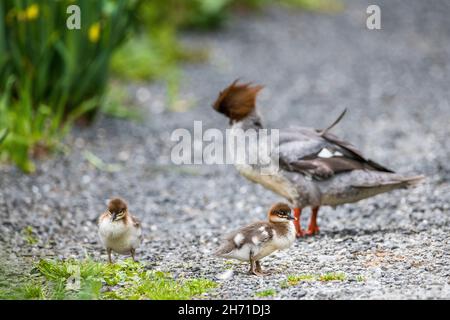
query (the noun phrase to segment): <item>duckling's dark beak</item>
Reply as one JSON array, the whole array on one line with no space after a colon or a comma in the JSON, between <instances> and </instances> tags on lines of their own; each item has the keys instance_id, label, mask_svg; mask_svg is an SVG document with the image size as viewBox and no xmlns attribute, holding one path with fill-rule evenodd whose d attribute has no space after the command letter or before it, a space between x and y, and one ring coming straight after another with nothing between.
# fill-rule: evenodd
<instances>
[{"instance_id":1,"label":"duckling's dark beak","mask_svg":"<svg viewBox=\"0 0 450 320\"><path fill-rule=\"evenodd\" d=\"M292 213L289 213L289 215L287 217L288 220L297 220L293 215L292 217Z\"/></svg>"},{"instance_id":2,"label":"duckling's dark beak","mask_svg":"<svg viewBox=\"0 0 450 320\"><path fill-rule=\"evenodd\" d=\"M115 221L117 216L117 212L113 212L111 217L111 221L114 222Z\"/></svg>"}]
</instances>

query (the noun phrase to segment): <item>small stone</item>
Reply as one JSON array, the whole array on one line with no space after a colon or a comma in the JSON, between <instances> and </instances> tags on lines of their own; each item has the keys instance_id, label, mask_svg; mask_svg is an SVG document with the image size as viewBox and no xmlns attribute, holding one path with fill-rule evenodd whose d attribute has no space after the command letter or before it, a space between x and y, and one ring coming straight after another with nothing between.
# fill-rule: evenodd
<instances>
[{"instance_id":1,"label":"small stone","mask_svg":"<svg viewBox=\"0 0 450 320\"><path fill-rule=\"evenodd\" d=\"M83 175L81 180L82 184L89 184L91 180L91 177L88 175Z\"/></svg>"},{"instance_id":2,"label":"small stone","mask_svg":"<svg viewBox=\"0 0 450 320\"><path fill-rule=\"evenodd\" d=\"M118 160L121 161L125 162L129 159L130 155L129 153L125 151L120 151L122 152L119 152L118 156Z\"/></svg>"},{"instance_id":3,"label":"small stone","mask_svg":"<svg viewBox=\"0 0 450 320\"><path fill-rule=\"evenodd\" d=\"M217 275L216 278L220 280L227 280L233 277L234 271L231 269L230 269L226 270L226 271L222 273Z\"/></svg>"},{"instance_id":4,"label":"small stone","mask_svg":"<svg viewBox=\"0 0 450 320\"><path fill-rule=\"evenodd\" d=\"M136 96L139 102L143 103L147 102L150 98L151 96L150 91L146 88L142 88L142 87L138 89L136 93Z\"/></svg>"}]
</instances>

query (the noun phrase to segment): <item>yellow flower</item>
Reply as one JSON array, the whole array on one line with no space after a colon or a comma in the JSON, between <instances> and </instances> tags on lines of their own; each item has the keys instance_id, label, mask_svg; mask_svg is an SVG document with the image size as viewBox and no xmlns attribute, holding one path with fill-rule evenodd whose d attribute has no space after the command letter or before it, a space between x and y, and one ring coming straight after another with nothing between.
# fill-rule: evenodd
<instances>
[{"instance_id":1,"label":"yellow flower","mask_svg":"<svg viewBox=\"0 0 450 320\"><path fill-rule=\"evenodd\" d=\"M39 15L39 7L37 4L33 4L26 8L25 13L26 20L35 20Z\"/></svg>"},{"instance_id":2,"label":"yellow flower","mask_svg":"<svg viewBox=\"0 0 450 320\"><path fill-rule=\"evenodd\" d=\"M24 10L18 10L17 13L13 10L8 13L7 17L7 21L11 19L15 15L17 15L17 19L20 21L31 21L37 19L39 15L39 6L36 4L32 4Z\"/></svg>"},{"instance_id":3,"label":"yellow flower","mask_svg":"<svg viewBox=\"0 0 450 320\"><path fill-rule=\"evenodd\" d=\"M97 22L90 26L88 33L89 40L94 43L98 42L98 41L100 37L100 23Z\"/></svg>"}]
</instances>

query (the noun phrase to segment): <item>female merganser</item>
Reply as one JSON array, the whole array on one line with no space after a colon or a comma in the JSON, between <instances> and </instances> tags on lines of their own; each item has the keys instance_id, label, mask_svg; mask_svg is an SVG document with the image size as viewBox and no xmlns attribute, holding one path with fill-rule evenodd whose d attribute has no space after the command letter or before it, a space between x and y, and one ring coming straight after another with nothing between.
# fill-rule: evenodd
<instances>
[{"instance_id":1,"label":"female merganser","mask_svg":"<svg viewBox=\"0 0 450 320\"><path fill-rule=\"evenodd\" d=\"M250 261L250 266L249 273L256 275L263 275L261 268L260 260L275 251L289 248L295 240L296 231L294 225L291 220L295 219L291 214L291 209L287 204L281 203L277 203L271 207L268 213L268 221L261 221L250 224L237 230L226 237L225 241L215 253L215 255L225 258L237 259L243 261Z\"/></svg>"},{"instance_id":2,"label":"female merganser","mask_svg":"<svg viewBox=\"0 0 450 320\"><path fill-rule=\"evenodd\" d=\"M345 110L332 125L322 131L305 127L283 128L279 129L279 141L272 156L272 162L277 164L272 174L261 174L261 165L247 164L234 164L242 176L254 182L260 184L287 199L294 207L295 225L298 238L304 235L300 225L301 208L312 207L312 214L306 235L318 234L317 217L320 206L327 205L334 207L342 204L355 202L382 193L397 189L416 185L423 180L424 176L415 176L409 177L398 174L387 168L365 157L356 147L332 134L328 131L339 122L345 114ZM216 111L228 117L233 130L242 130L255 129L259 137L259 129L263 128L261 118L255 108L256 96L263 86L253 86L249 84L239 84L237 80L223 91L219 95L213 106ZM254 152L259 150L248 148L245 152ZM274 162L275 153L277 158Z\"/></svg>"},{"instance_id":3,"label":"female merganser","mask_svg":"<svg viewBox=\"0 0 450 320\"><path fill-rule=\"evenodd\" d=\"M109 263L112 263L111 255L111 251L121 254L130 254L135 262L135 251L140 245L142 238L142 233L140 221L128 212L128 207L124 200L119 198L115 198L109 201L108 208L99 218L99 235L107 251Z\"/></svg>"}]
</instances>

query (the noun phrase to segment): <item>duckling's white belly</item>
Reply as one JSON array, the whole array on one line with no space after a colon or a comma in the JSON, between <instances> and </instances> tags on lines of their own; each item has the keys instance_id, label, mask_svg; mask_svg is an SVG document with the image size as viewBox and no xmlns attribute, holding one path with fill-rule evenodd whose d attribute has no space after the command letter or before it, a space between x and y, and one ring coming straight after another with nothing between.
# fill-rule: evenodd
<instances>
[{"instance_id":1,"label":"duckling's white belly","mask_svg":"<svg viewBox=\"0 0 450 320\"><path fill-rule=\"evenodd\" d=\"M265 257L278 250L279 248L273 243L268 243L268 244L262 247L261 247L259 251L255 252L254 257L255 260L259 260Z\"/></svg>"},{"instance_id":2,"label":"duckling's white belly","mask_svg":"<svg viewBox=\"0 0 450 320\"><path fill-rule=\"evenodd\" d=\"M263 174L258 170L249 165L235 165L239 173L251 181L257 183L287 199L290 201L292 201L298 197L298 192L294 185L287 179L280 174Z\"/></svg>"},{"instance_id":3,"label":"duckling's white belly","mask_svg":"<svg viewBox=\"0 0 450 320\"><path fill-rule=\"evenodd\" d=\"M225 255L222 256L229 258L236 259L242 261L250 261L250 253L252 253L254 260L258 260L272 253L278 249L274 245L268 244L262 246L258 246L251 244L245 244L240 249L236 249Z\"/></svg>"},{"instance_id":4,"label":"duckling's white belly","mask_svg":"<svg viewBox=\"0 0 450 320\"><path fill-rule=\"evenodd\" d=\"M130 224L125 224L121 221L113 222L107 220L101 222L99 226L99 234L102 241L105 247L109 248L118 253L123 254L129 254L131 249L136 249L140 244L141 230L137 228Z\"/></svg>"},{"instance_id":5,"label":"duckling's white belly","mask_svg":"<svg viewBox=\"0 0 450 320\"><path fill-rule=\"evenodd\" d=\"M224 256L222 257L235 259L243 261L249 261L250 257L250 253L252 249L253 246L249 244L246 244L241 247L241 248L233 250L232 251L228 253L223 255Z\"/></svg>"},{"instance_id":6,"label":"duckling's white belly","mask_svg":"<svg viewBox=\"0 0 450 320\"><path fill-rule=\"evenodd\" d=\"M283 250L289 248L294 242L296 238L296 232L295 227L293 223L289 223L289 227L287 232L286 235L281 236L277 234L276 233L274 229L273 241L274 244L277 248L279 250Z\"/></svg>"},{"instance_id":7,"label":"duckling's white belly","mask_svg":"<svg viewBox=\"0 0 450 320\"><path fill-rule=\"evenodd\" d=\"M251 252L255 260L259 260L265 257L278 250L281 250L289 248L292 245L296 238L296 234L295 227L293 223L289 223L289 228L287 234L281 236L277 234L275 230L273 230L274 234L271 240L261 244L257 245L252 243L248 243L244 244L241 248L233 250L228 254L223 256L228 258L232 258L243 261L249 261Z\"/></svg>"}]
</instances>

